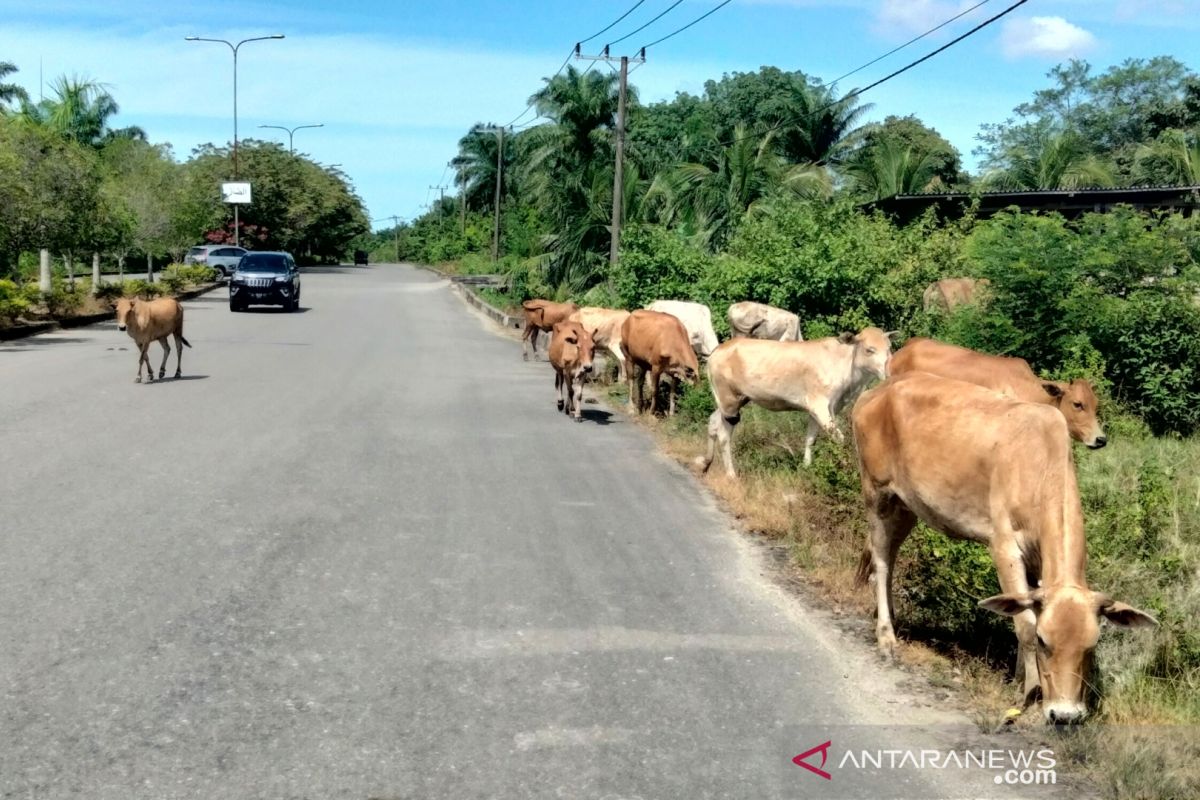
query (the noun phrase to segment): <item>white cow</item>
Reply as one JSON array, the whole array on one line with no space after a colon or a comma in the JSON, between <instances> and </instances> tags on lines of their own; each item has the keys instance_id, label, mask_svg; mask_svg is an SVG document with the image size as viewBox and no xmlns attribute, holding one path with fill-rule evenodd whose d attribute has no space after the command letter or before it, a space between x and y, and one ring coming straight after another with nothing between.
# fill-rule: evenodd
<instances>
[{"instance_id":1,"label":"white cow","mask_svg":"<svg viewBox=\"0 0 1200 800\"><path fill-rule=\"evenodd\" d=\"M731 304L728 310L728 321L733 336L783 341L801 341L802 337L799 330L800 322L798 315L783 309L760 303L748 301Z\"/></svg>"},{"instance_id":2,"label":"white cow","mask_svg":"<svg viewBox=\"0 0 1200 800\"><path fill-rule=\"evenodd\" d=\"M698 356L706 358L716 349L719 344L712 322L711 310L706 306L699 303L669 300L657 300L645 307L649 310L670 314L680 320L687 332L693 348Z\"/></svg>"},{"instance_id":3,"label":"white cow","mask_svg":"<svg viewBox=\"0 0 1200 800\"><path fill-rule=\"evenodd\" d=\"M572 313L567 320L577 322L593 334L595 348L607 350L619 367L620 374L619 379L624 381L624 356L621 349L621 332L623 323L629 316L629 311L596 307L583 307Z\"/></svg>"}]
</instances>

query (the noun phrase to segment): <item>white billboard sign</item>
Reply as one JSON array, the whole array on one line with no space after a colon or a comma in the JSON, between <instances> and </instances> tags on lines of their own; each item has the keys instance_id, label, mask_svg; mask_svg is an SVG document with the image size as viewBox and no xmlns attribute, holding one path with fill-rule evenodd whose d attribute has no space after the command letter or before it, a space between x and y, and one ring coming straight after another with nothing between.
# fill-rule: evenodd
<instances>
[{"instance_id":1,"label":"white billboard sign","mask_svg":"<svg viewBox=\"0 0 1200 800\"><path fill-rule=\"evenodd\" d=\"M248 182L224 182L221 186L222 198L223 202L228 203L248 204L251 203L251 184Z\"/></svg>"}]
</instances>

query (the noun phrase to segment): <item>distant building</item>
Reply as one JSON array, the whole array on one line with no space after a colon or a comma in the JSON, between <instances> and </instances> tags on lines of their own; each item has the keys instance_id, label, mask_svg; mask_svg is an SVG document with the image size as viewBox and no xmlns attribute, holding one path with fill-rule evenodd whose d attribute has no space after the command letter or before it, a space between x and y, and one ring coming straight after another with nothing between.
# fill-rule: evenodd
<instances>
[{"instance_id":1,"label":"distant building","mask_svg":"<svg viewBox=\"0 0 1200 800\"><path fill-rule=\"evenodd\" d=\"M1087 212L1105 212L1117 205L1128 205L1140 210L1172 210L1191 214L1200 209L1200 185L1188 186L998 191L903 194L864 204L865 210L879 210L904 223L916 218L931 206L935 206L942 217L959 218L974 200L978 200L978 215L983 219L1000 211L1014 206L1023 211L1057 212L1070 219L1076 218Z\"/></svg>"}]
</instances>

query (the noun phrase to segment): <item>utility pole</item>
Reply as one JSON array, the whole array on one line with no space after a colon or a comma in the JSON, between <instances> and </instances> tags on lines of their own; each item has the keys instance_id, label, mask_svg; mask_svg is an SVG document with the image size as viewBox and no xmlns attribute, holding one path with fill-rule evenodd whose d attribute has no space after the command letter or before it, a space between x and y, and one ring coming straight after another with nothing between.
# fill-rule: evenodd
<instances>
[{"instance_id":1,"label":"utility pole","mask_svg":"<svg viewBox=\"0 0 1200 800\"><path fill-rule=\"evenodd\" d=\"M623 186L623 175L628 67L630 61L637 63L645 63L645 49L643 48L636 57L620 56L618 109L616 121L616 140L612 208L610 259L610 266L615 266L618 261L622 220ZM609 63L619 59L610 55L608 45L598 56L585 56L580 53L580 45L576 44L575 58Z\"/></svg>"},{"instance_id":2,"label":"utility pole","mask_svg":"<svg viewBox=\"0 0 1200 800\"><path fill-rule=\"evenodd\" d=\"M396 263L400 263L399 248L399 225L400 217L397 215L392 215L375 219L374 221L390 220L393 222L394 232L395 259Z\"/></svg>"},{"instance_id":3,"label":"utility pole","mask_svg":"<svg viewBox=\"0 0 1200 800\"><path fill-rule=\"evenodd\" d=\"M460 223L461 235L465 236L465 230L466 226L465 213L466 207L465 184L463 178L462 165L457 168L458 174L458 178L457 182L460 187ZM447 166L455 166L452 160Z\"/></svg>"},{"instance_id":4,"label":"utility pole","mask_svg":"<svg viewBox=\"0 0 1200 800\"><path fill-rule=\"evenodd\" d=\"M478 128L479 131L496 133L498 137L497 170L494 203L494 224L492 250L492 263L498 262L499 253L501 189L503 176L504 127L487 126Z\"/></svg>"}]
</instances>

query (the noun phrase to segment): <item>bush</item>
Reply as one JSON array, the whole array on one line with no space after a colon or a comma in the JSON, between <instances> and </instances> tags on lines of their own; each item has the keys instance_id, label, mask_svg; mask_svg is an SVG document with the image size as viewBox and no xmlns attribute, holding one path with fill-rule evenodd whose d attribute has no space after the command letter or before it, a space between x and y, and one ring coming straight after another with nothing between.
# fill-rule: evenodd
<instances>
[{"instance_id":1,"label":"bush","mask_svg":"<svg viewBox=\"0 0 1200 800\"><path fill-rule=\"evenodd\" d=\"M102 284L94 290L94 295L98 300L112 301L125 295L125 286L123 282L110 283Z\"/></svg>"},{"instance_id":2,"label":"bush","mask_svg":"<svg viewBox=\"0 0 1200 800\"><path fill-rule=\"evenodd\" d=\"M27 297L19 285L10 280L0 280L0 324L12 324L30 305Z\"/></svg>"},{"instance_id":3,"label":"bush","mask_svg":"<svg viewBox=\"0 0 1200 800\"><path fill-rule=\"evenodd\" d=\"M71 287L60 279L56 278L52 281L51 291L42 293L41 297L49 315L53 317L69 316L80 308L84 301L84 295L80 286Z\"/></svg>"},{"instance_id":4,"label":"bush","mask_svg":"<svg viewBox=\"0 0 1200 800\"><path fill-rule=\"evenodd\" d=\"M150 299L164 295L167 292L163 286L139 278L126 281L124 289L124 295L128 297L139 297L143 299Z\"/></svg>"},{"instance_id":5,"label":"bush","mask_svg":"<svg viewBox=\"0 0 1200 800\"><path fill-rule=\"evenodd\" d=\"M160 283L169 294L177 294L191 287L210 282L215 278L216 270L206 265L197 264L195 265L171 264L163 270L160 276Z\"/></svg>"}]
</instances>

